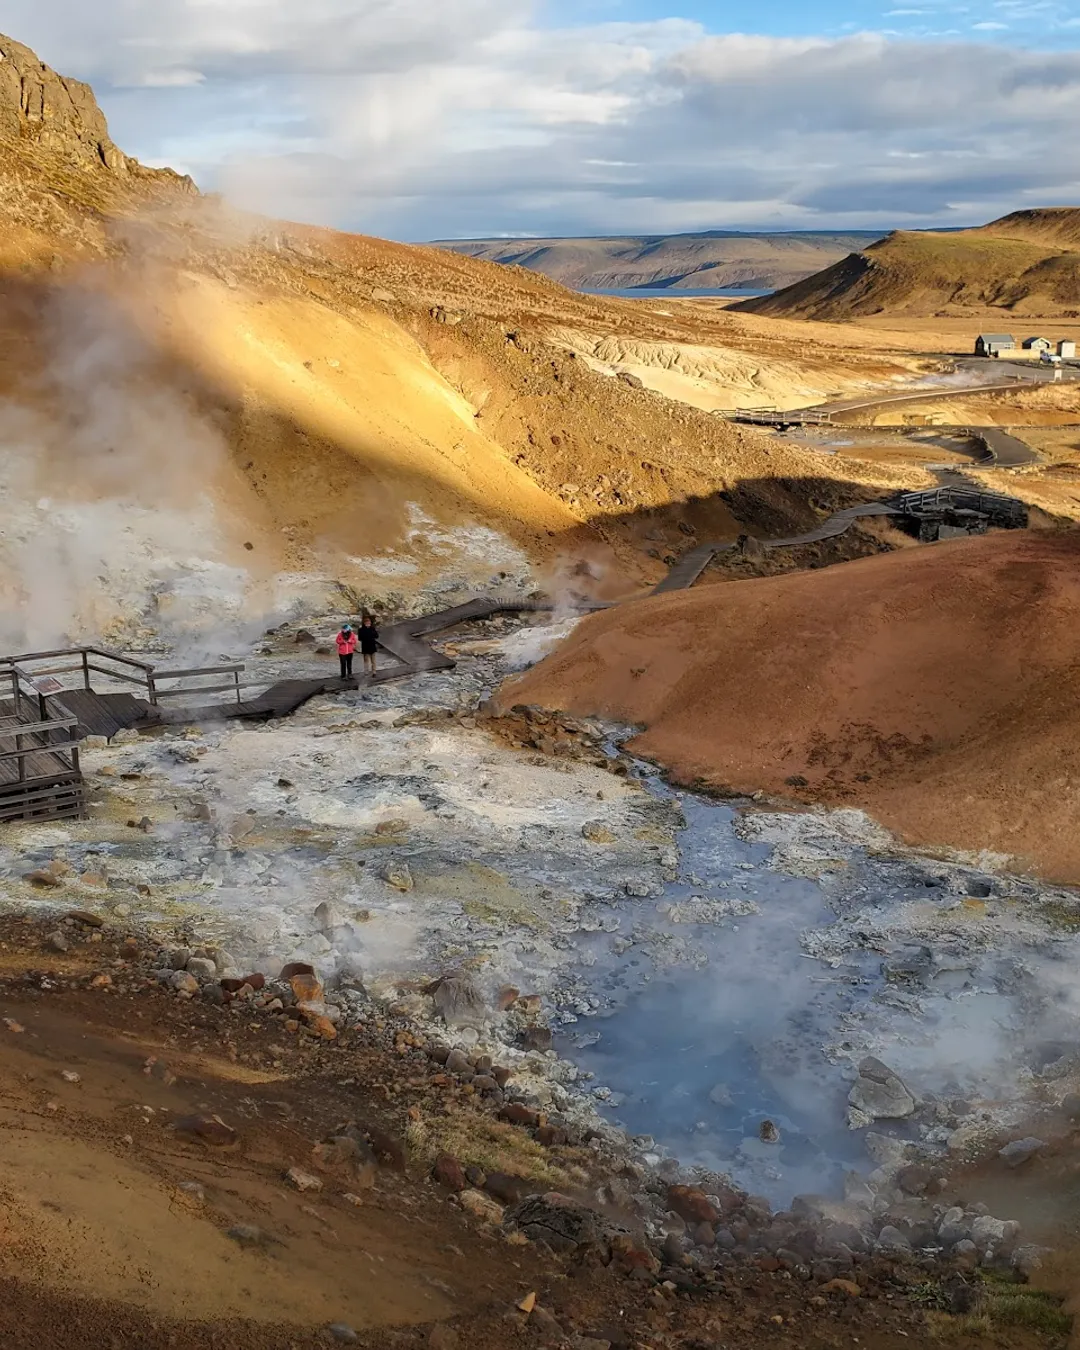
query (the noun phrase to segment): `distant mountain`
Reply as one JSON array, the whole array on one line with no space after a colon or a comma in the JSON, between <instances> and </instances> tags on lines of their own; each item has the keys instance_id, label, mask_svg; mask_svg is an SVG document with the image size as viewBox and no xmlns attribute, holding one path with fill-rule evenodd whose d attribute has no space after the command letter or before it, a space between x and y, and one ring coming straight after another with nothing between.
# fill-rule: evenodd
<instances>
[{"instance_id":1,"label":"distant mountain","mask_svg":"<svg viewBox=\"0 0 1080 1350\"><path fill-rule=\"evenodd\" d=\"M485 260L525 267L575 289L617 289L648 286L673 289L717 289L740 288L770 290L785 287L827 267L881 239L881 231L753 233L718 230L691 234L581 238L441 240L433 246Z\"/></svg>"},{"instance_id":2,"label":"distant mountain","mask_svg":"<svg viewBox=\"0 0 1080 1350\"><path fill-rule=\"evenodd\" d=\"M737 308L770 316L839 321L871 314L892 312L921 315L998 307L1016 315L1073 316L1080 310L1080 208L1062 207L1018 211L982 227L950 232L897 232L768 297L743 301Z\"/></svg>"}]
</instances>

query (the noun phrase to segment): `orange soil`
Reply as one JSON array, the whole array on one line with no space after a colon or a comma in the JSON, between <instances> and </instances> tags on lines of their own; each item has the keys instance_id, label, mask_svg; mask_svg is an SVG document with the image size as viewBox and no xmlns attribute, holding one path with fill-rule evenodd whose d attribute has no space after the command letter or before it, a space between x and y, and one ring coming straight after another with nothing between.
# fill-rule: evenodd
<instances>
[{"instance_id":1,"label":"orange soil","mask_svg":"<svg viewBox=\"0 0 1080 1350\"><path fill-rule=\"evenodd\" d=\"M831 568L642 600L589 618L548 660L502 690L500 704L536 704L576 713L614 716L644 726L632 748L667 765L681 781L737 792L763 791L809 801L860 806L912 844L994 850L1057 880L1080 881L1080 839L1075 828L1077 771L1080 763L1080 543L1075 535L999 534L888 554Z\"/></svg>"}]
</instances>

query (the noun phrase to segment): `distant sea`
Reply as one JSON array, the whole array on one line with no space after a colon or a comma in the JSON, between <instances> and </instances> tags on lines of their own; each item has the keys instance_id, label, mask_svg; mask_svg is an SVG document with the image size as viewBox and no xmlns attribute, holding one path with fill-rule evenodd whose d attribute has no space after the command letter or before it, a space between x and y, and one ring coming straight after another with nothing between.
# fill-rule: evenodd
<instances>
[{"instance_id":1,"label":"distant sea","mask_svg":"<svg viewBox=\"0 0 1080 1350\"><path fill-rule=\"evenodd\" d=\"M700 298L748 298L765 296L775 293L770 290L764 290L733 288L721 288L699 289L660 287L643 287L641 288L603 289L579 288L579 293L591 295L637 299L667 299Z\"/></svg>"}]
</instances>

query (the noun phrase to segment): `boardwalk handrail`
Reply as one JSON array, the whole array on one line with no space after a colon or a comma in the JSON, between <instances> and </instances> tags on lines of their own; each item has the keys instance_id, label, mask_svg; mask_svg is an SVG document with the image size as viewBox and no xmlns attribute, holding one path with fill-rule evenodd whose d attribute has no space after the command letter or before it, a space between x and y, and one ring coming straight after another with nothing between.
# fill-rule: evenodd
<instances>
[{"instance_id":1,"label":"boardwalk handrail","mask_svg":"<svg viewBox=\"0 0 1080 1350\"><path fill-rule=\"evenodd\" d=\"M150 663L95 645L84 645L0 657L0 681L6 676L17 682L11 671L18 667L19 675L33 690L36 697L42 697L34 684L34 679L81 674L83 687L89 692L93 689L92 674L144 690L150 705L157 705L159 699L214 692L235 692L239 703L243 663L178 670L161 670ZM214 675L230 675L234 678L228 685L191 687L184 689L159 689L159 681L199 678ZM65 664L40 666L41 662L54 663L65 658L77 658ZM29 664L40 667L32 671L24 668Z\"/></svg>"}]
</instances>

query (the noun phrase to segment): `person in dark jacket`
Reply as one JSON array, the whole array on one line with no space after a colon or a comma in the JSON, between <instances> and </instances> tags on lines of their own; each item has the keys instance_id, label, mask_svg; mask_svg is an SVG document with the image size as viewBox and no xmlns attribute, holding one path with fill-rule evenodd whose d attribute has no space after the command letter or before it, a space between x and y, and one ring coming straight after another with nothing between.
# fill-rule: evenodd
<instances>
[{"instance_id":1,"label":"person in dark jacket","mask_svg":"<svg viewBox=\"0 0 1080 1350\"><path fill-rule=\"evenodd\" d=\"M364 614L359 631L359 641L365 670L373 676L376 672L376 655L378 648L379 633L371 614Z\"/></svg>"}]
</instances>

